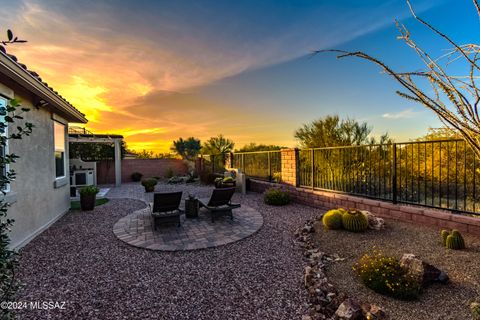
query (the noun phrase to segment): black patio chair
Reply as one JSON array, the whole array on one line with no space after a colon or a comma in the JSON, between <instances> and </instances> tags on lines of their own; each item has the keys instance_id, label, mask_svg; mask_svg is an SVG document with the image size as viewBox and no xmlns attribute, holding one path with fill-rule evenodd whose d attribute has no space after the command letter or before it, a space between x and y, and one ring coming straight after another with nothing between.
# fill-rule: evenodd
<instances>
[{"instance_id":1,"label":"black patio chair","mask_svg":"<svg viewBox=\"0 0 480 320\"><path fill-rule=\"evenodd\" d=\"M235 191L235 188L218 188L214 189L210 198L203 199L199 199L200 207L204 207L210 212L212 221L213 223L216 217L227 215L233 220L233 215L232 210L236 208L240 208L242 205L231 203L231 199Z\"/></svg>"},{"instance_id":2,"label":"black patio chair","mask_svg":"<svg viewBox=\"0 0 480 320\"><path fill-rule=\"evenodd\" d=\"M154 222L154 229L157 230L157 225L165 223L177 223L177 227L181 225L180 215L184 212L179 207L181 202L182 196L182 192L174 192L172 193L154 193L154 199L153 206L151 209L151 214L153 218Z\"/></svg>"}]
</instances>

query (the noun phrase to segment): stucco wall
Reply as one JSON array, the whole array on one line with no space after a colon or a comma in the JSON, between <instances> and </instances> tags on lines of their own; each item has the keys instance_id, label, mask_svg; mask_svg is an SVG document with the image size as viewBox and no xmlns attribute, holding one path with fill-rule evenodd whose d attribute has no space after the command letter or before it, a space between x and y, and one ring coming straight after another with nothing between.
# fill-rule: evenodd
<instances>
[{"instance_id":1,"label":"stucco wall","mask_svg":"<svg viewBox=\"0 0 480 320\"><path fill-rule=\"evenodd\" d=\"M69 197L69 181L61 187L55 187L54 139L52 114L44 109L35 109L32 105L32 99L27 92L22 92L21 88L12 88L15 93L15 97L21 100L23 106L30 107L31 111L25 114L25 120L33 123L35 127L32 135L21 140L10 141L9 148L10 153L14 153L21 157L11 166L17 173L17 178L11 185L11 189L6 199L15 201L8 211L8 216L16 220L10 235L12 248L22 246L60 217L69 209L70 202ZM68 158L68 142L66 137L66 155ZM67 158L66 177L69 178ZM63 119L56 117L56 119L66 123ZM3 89L0 85L0 95Z\"/></svg>"}]
</instances>

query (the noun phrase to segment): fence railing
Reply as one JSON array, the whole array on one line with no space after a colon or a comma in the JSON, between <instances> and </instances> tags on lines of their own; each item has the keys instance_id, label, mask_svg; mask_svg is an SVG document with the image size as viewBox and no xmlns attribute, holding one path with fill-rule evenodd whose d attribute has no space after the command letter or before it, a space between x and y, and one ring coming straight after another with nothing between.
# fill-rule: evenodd
<instances>
[{"instance_id":1,"label":"fence railing","mask_svg":"<svg viewBox=\"0 0 480 320\"><path fill-rule=\"evenodd\" d=\"M203 160L203 164L206 169L207 167L209 171L213 173L223 173L225 170L225 166L226 154L217 154L213 155L202 155Z\"/></svg>"},{"instance_id":2,"label":"fence railing","mask_svg":"<svg viewBox=\"0 0 480 320\"><path fill-rule=\"evenodd\" d=\"M267 151L251 152L237 153L233 154L232 167L238 168L249 177L270 181L275 181L280 182L281 178L281 150L276 150L274 151Z\"/></svg>"},{"instance_id":3,"label":"fence railing","mask_svg":"<svg viewBox=\"0 0 480 320\"><path fill-rule=\"evenodd\" d=\"M474 153L464 140L440 140L389 144L385 145L370 145L299 150L299 186L317 189L336 191L396 202L406 203L478 214L480 210L478 202L480 198L477 182L480 177L480 172L477 159Z\"/></svg>"}]
</instances>

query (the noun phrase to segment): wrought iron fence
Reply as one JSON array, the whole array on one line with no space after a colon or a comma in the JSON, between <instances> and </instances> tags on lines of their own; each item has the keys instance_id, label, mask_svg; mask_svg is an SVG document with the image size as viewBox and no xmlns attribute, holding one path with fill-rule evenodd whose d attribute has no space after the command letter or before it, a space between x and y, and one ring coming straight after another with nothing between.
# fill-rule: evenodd
<instances>
[{"instance_id":1,"label":"wrought iron fence","mask_svg":"<svg viewBox=\"0 0 480 320\"><path fill-rule=\"evenodd\" d=\"M225 164L226 154L218 154L214 155L202 155L203 160L204 164L203 164L205 168L207 168L210 172L215 173L219 173L223 174L225 170Z\"/></svg>"},{"instance_id":2,"label":"wrought iron fence","mask_svg":"<svg viewBox=\"0 0 480 320\"><path fill-rule=\"evenodd\" d=\"M275 151L267 151L251 152L237 153L233 154L232 167L238 168L249 177L265 180L281 182L281 152L277 150Z\"/></svg>"},{"instance_id":3,"label":"wrought iron fence","mask_svg":"<svg viewBox=\"0 0 480 320\"><path fill-rule=\"evenodd\" d=\"M439 140L378 145L372 145L307 149L299 151L299 184L303 187L341 192L396 202L415 204L425 206L480 214L480 208L478 204L480 194L476 183L480 177L480 171L478 160L474 153L464 140Z\"/></svg>"}]
</instances>

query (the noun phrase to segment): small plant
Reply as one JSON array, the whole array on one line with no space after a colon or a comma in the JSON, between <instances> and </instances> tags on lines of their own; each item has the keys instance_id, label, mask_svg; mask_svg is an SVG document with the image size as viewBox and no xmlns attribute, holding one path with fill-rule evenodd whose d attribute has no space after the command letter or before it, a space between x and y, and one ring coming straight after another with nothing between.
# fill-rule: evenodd
<instances>
[{"instance_id":1,"label":"small plant","mask_svg":"<svg viewBox=\"0 0 480 320\"><path fill-rule=\"evenodd\" d=\"M133 172L131 175L131 177L132 181L137 182L141 181L141 180L143 176L144 175L139 172Z\"/></svg>"},{"instance_id":2,"label":"small plant","mask_svg":"<svg viewBox=\"0 0 480 320\"><path fill-rule=\"evenodd\" d=\"M470 305L470 309L473 319L478 320L480 319L480 303L478 302L472 302Z\"/></svg>"},{"instance_id":3,"label":"small plant","mask_svg":"<svg viewBox=\"0 0 480 320\"><path fill-rule=\"evenodd\" d=\"M233 183L234 181L235 180L231 177L225 177L222 182L225 183Z\"/></svg>"},{"instance_id":4,"label":"small plant","mask_svg":"<svg viewBox=\"0 0 480 320\"><path fill-rule=\"evenodd\" d=\"M454 229L455 230L452 230L451 234L447 236L446 241L446 248L450 249L459 250L464 249L465 247L465 243L463 238L459 231Z\"/></svg>"},{"instance_id":5,"label":"small plant","mask_svg":"<svg viewBox=\"0 0 480 320\"><path fill-rule=\"evenodd\" d=\"M354 232L363 232L367 230L368 226L368 219L365 214L358 210L350 210L345 212L342 216L342 220L343 226L346 230Z\"/></svg>"},{"instance_id":6,"label":"small plant","mask_svg":"<svg viewBox=\"0 0 480 320\"><path fill-rule=\"evenodd\" d=\"M172 168L171 167L167 168L167 169L165 173L165 178L168 179L172 178L175 174Z\"/></svg>"},{"instance_id":7,"label":"small plant","mask_svg":"<svg viewBox=\"0 0 480 320\"><path fill-rule=\"evenodd\" d=\"M79 190L80 195L95 195L100 191L99 188L98 188L94 186L86 186L88 187L84 187Z\"/></svg>"},{"instance_id":8,"label":"small plant","mask_svg":"<svg viewBox=\"0 0 480 320\"><path fill-rule=\"evenodd\" d=\"M445 246L446 246L446 242L447 238L449 235L450 234L448 230L442 230L440 234L442 238L442 245Z\"/></svg>"},{"instance_id":9,"label":"small plant","mask_svg":"<svg viewBox=\"0 0 480 320\"><path fill-rule=\"evenodd\" d=\"M156 184L157 186L157 179L153 178L146 178L148 179L143 179L141 183L144 188L145 188L145 192L153 192L155 187Z\"/></svg>"},{"instance_id":10,"label":"small plant","mask_svg":"<svg viewBox=\"0 0 480 320\"><path fill-rule=\"evenodd\" d=\"M282 173L280 172L274 172L272 176L273 181L279 183L282 181Z\"/></svg>"},{"instance_id":11,"label":"small plant","mask_svg":"<svg viewBox=\"0 0 480 320\"><path fill-rule=\"evenodd\" d=\"M99 191L99 188L98 188L94 186L86 186L88 187L84 187L79 190L80 196L80 206L83 212L84 211L90 211L94 210L95 205L96 201L96 195Z\"/></svg>"},{"instance_id":12,"label":"small plant","mask_svg":"<svg viewBox=\"0 0 480 320\"><path fill-rule=\"evenodd\" d=\"M369 288L378 293L386 295L403 300L413 300L419 297L421 289L421 284L412 276L406 273L406 271L400 266L400 262L394 257L385 256L381 251L375 250L370 254L366 254L353 266L353 270L357 272L364 284Z\"/></svg>"},{"instance_id":13,"label":"small plant","mask_svg":"<svg viewBox=\"0 0 480 320\"><path fill-rule=\"evenodd\" d=\"M264 201L266 204L278 206L287 205L290 201L290 197L288 193L279 189L272 188L267 190L264 193Z\"/></svg>"},{"instance_id":14,"label":"small plant","mask_svg":"<svg viewBox=\"0 0 480 320\"><path fill-rule=\"evenodd\" d=\"M345 211L344 209L333 209L324 214L322 218L322 222L326 230L327 229L334 230L343 228L342 218Z\"/></svg>"}]
</instances>

